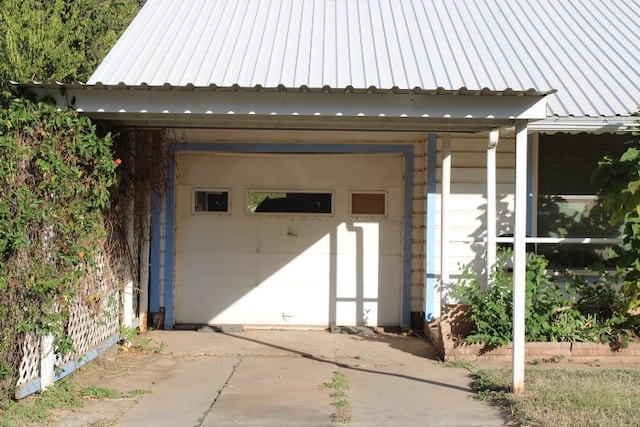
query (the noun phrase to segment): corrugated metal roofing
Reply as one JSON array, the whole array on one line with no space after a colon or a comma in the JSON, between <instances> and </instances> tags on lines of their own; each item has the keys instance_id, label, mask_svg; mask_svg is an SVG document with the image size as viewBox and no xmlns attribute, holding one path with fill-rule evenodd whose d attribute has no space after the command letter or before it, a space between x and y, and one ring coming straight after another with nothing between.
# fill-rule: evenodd
<instances>
[{"instance_id":1,"label":"corrugated metal roofing","mask_svg":"<svg viewBox=\"0 0 640 427\"><path fill-rule=\"evenodd\" d=\"M186 1L148 0L139 14L88 82L105 84L194 86L292 88L368 88L410 90L417 88L479 91L485 88L491 92L558 89L558 93L548 97L549 116L604 116L625 115L636 110L640 100L640 0L585 0L568 2L548 0L515 1L511 0L193 0Z\"/></svg>"}]
</instances>

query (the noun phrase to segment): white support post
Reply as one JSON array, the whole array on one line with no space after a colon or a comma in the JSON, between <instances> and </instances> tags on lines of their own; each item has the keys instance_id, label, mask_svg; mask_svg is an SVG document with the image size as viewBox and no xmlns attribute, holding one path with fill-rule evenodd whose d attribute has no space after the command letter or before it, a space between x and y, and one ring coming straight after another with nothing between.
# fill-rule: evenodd
<instances>
[{"instance_id":1,"label":"white support post","mask_svg":"<svg viewBox=\"0 0 640 427\"><path fill-rule=\"evenodd\" d=\"M496 206L497 202L496 197L496 150L499 139L499 130L495 129L490 132L489 139L489 143L487 151L487 198L486 221L487 242L486 255L486 263L487 285L491 285L490 280L491 270L495 264L496 260L496 214L497 210Z\"/></svg>"},{"instance_id":2,"label":"white support post","mask_svg":"<svg viewBox=\"0 0 640 427\"><path fill-rule=\"evenodd\" d=\"M45 390L49 386L53 385L55 378L54 366L55 364L54 339L53 335L48 334L41 337L40 373L40 386L41 390Z\"/></svg>"},{"instance_id":3,"label":"white support post","mask_svg":"<svg viewBox=\"0 0 640 427\"><path fill-rule=\"evenodd\" d=\"M122 325L125 327L132 327L133 323L133 280L128 280L124 286L123 305L124 307L123 312L123 316Z\"/></svg>"},{"instance_id":4,"label":"white support post","mask_svg":"<svg viewBox=\"0 0 640 427\"><path fill-rule=\"evenodd\" d=\"M525 358L525 297L526 275L526 255L527 177L527 122L523 120L516 120L515 127L516 132L515 137L516 152L515 171L515 213L514 236L513 267L513 278L514 284L513 305L513 392L518 394L524 391Z\"/></svg>"},{"instance_id":5,"label":"white support post","mask_svg":"<svg viewBox=\"0 0 640 427\"><path fill-rule=\"evenodd\" d=\"M134 314L133 310L134 282L133 269L132 267L133 259L131 255L134 242L134 217L135 211L134 198L132 197L127 201L125 222L126 230L126 240L129 256L125 264L125 284L123 292L123 313L122 326L127 327L132 327Z\"/></svg>"},{"instance_id":6,"label":"white support post","mask_svg":"<svg viewBox=\"0 0 640 427\"><path fill-rule=\"evenodd\" d=\"M444 134L442 145L442 164L441 168L442 172L441 183L441 254L441 281L438 292L436 292L436 302L439 318L443 297L443 288L449 284L449 258L450 248L449 211L451 188L451 138L450 134Z\"/></svg>"}]
</instances>

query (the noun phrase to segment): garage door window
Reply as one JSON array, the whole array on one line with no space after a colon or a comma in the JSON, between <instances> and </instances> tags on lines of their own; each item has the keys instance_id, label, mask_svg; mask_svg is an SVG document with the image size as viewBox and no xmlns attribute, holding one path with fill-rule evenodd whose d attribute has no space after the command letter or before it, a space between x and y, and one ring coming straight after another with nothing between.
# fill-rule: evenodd
<instances>
[{"instance_id":1,"label":"garage door window","mask_svg":"<svg viewBox=\"0 0 640 427\"><path fill-rule=\"evenodd\" d=\"M386 215L386 194L382 192L351 192L351 215Z\"/></svg>"},{"instance_id":2,"label":"garage door window","mask_svg":"<svg viewBox=\"0 0 640 427\"><path fill-rule=\"evenodd\" d=\"M222 212L226 213L229 212L229 191L225 190L194 190L194 212Z\"/></svg>"},{"instance_id":3,"label":"garage door window","mask_svg":"<svg viewBox=\"0 0 640 427\"><path fill-rule=\"evenodd\" d=\"M293 192L271 191L248 191L248 211L252 213L288 213L311 214L332 214L333 194L328 192Z\"/></svg>"}]
</instances>

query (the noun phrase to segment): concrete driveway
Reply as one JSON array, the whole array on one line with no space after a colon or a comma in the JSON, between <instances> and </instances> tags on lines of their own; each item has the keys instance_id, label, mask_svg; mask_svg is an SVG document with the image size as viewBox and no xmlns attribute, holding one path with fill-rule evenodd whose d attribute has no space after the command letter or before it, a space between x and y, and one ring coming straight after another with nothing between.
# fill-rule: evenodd
<instances>
[{"instance_id":1,"label":"concrete driveway","mask_svg":"<svg viewBox=\"0 0 640 427\"><path fill-rule=\"evenodd\" d=\"M502 426L506 423L497 409L472 399L469 388L470 374L466 369L447 367L436 360L435 350L421 338L388 334L338 334L325 331L292 331L254 330L245 332L225 333L185 331L154 331L143 337L148 347L164 347L161 354L109 351L78 376L82 386L96 384L125 391L144 389L152 392L136 398L113 401L91 401L82 409L74 413L60 414L54 426L186 426L330 426L341 425L334 419L337 409L332 404L338 399L331 395L335 390L328 386L339 372L349 388L343 391L347 426Z\"/></svg>"}]
</instances>

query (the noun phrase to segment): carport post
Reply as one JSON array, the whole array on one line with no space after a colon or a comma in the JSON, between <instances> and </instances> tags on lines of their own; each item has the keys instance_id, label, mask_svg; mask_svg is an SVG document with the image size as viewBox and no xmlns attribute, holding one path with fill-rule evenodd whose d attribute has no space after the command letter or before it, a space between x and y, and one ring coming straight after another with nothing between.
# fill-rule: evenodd
<instances>
[{"instance_id":1,"label":"carport post","mask_svg":"<svg viewBox=\"0 0 640 427\"><path fill-rule=\"evenodd\" d=\"M513 281L514 285L513 304L513 392L517 394L524 391L525 357L525 303L526 269L527 184L527 154L528 150L527 143L527 122L523 120L515 120L515 134L516 156L515 167L515 212L513 266Z\"/></svg>"},{"instance_id":2,"label":"carport post","mask_svg":"<svg viewBox=\"0 0 640 427\"><path fill-rule=\"evenodd\" d=\"M436 318L440 317L441 313L441 306L443 302L443 290L449 283L449 253L450 245L449 212L451 185L451 134L443 134L442 151L441 206L441 282L436 295L436 306L437 314Z\"/></svg>"},{"instance_id":3,"label":"carport post","mask_svg":"<svg viewBox=\"0 0 640 427\"><path fill-rule=\"evenodd\" d=\"M490 281L491 271L496 261L496 179L496 150L499 138L499 130L495 129L490 131L489 139L489 143L487 151L487 198L486 221L487 244L486 253L486 263L487 285L491 285Z\"/></svg>"}]
</instances>

